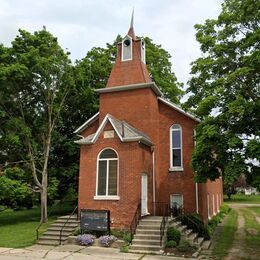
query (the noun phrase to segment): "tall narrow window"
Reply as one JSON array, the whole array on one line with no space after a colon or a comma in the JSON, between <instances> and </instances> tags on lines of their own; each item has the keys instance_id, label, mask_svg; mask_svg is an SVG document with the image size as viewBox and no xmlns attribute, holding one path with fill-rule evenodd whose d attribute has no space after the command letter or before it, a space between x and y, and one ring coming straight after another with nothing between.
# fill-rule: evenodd
<instances>
[{"instance_id":1,"label":"tall narrow window","mask_svg":"<svg viewBox=\"0 0 260 260\"><path fill-rule=\"evenodd\" d=\"M170 149L170 153L171 159L170 157L171 165L171 170L183 170L182 167L183 167L182 162L182 133L181 126L176 124L177 125L173 125L170 130L170 143L171 147Z\"/></svg>"},{"instance_id":2,"label":"tall narrow window","mask_svg":"<svg viewBox=\"0 0 260 260\"><path fill-rule=\"evenodd\" d=\"M98 170L97 189L97 193L96 191L97 196L117 196L118 194L117 184L118 176L118 157L115 151L111 149L104 149L100 154L98 158Z\"/></svg>"},{"instance_id":3,"label":"tall narrow window","mask_svg":"<svg viewBox=\"0 0 260 260\"><path fill-rule=\"evenodd\" d=\"M123 39L122 44L122 61L132 60L132 38L128 36L127 36Z\"/></svg>"}]
</instances>

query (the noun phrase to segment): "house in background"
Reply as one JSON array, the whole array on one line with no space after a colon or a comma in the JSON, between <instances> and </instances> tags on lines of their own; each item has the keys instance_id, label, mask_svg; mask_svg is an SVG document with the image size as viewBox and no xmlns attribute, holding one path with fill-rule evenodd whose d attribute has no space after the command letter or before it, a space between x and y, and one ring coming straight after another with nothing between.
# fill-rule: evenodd
<instances>
[{"instance_id":1,"label":"house in background","mask_svg":"<svg viewBox=\"0 0 260 260\"><path fill-rule=\"evenodd\" d=\"M142 216L162 214L162 210L167 204L183 208L185 213L199 213L205 221L218 212L223 200L222 183L221 178L213 182L201 183L194 183L194 174L190 166L190 162L194 145L194 131L200 120L164 98L159 88L152 80L147 69L145 59L145 41L135 36L132 21L130 29L122 41L118 43L117 58L105 88L98 89L100 101L99 112L77 129L75 133L83 137L75 143L80 144L80 164L78 205L79 209L103 209L110 210L112 227L117 228L129 228L137 209L140 205Z\"/></svg>"}]
</instances>

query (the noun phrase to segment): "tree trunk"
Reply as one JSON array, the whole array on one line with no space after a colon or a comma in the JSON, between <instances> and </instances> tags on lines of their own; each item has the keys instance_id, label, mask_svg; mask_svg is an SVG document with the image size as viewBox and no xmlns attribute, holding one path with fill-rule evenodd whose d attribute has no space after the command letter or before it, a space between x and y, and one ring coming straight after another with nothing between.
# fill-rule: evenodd
<instances>
[{"instance_id":1,"label":"tree trunk","mask_svg":"<svg viewBox=\"0 0 260 260\"><path fill-rule=\"evenodd\" d=\"M47 202L47 186L46 188L44 184L43 187L40 194L41 194L41 223L45 223L48 221Z\"/></svg>"}]
</instances>

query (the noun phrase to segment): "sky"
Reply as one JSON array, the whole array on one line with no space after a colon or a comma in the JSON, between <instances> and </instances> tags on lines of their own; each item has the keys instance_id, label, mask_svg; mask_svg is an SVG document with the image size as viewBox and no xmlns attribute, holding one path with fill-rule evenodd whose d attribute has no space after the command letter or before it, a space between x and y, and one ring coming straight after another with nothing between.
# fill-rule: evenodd
<instances>
[{"instance_id":1,"label":"sky","mask_svg":"<svg viewBox=\"0 0 260 260\"><path fill-rule=\"evenodd\" d=\"M19 28L24 29L32 33L39 30L44 26L57 38L61 46L72 54L70 57L72 61L79 60L85 57L86 53L93 47L105 47L107 42L112 43L118 34L125 36L128 30L131 18L132 9L134 8L134 28L137 36L148 36L157 44L161 44L163 48L169 52L172 56L171 61L173 65L173 69L179 82L186 83L190 78L189 72L191 68L190 63L201 55L199 43L196 42L194 24L203 23L207 19L213 19L217 17L221 10L221 0L107 0L0 0L0 42L6 46L10 46L12 41L18 33Z\"/></svg>"}]
</instances>

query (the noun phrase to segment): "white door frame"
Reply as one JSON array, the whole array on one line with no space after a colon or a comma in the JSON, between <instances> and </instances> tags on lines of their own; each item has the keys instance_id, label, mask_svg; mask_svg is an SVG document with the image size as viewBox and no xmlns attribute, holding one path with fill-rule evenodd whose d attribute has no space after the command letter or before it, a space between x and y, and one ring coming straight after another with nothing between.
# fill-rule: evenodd
<instances>
[{"instance_id":1,"label":"white door frame","mask_svg":"<svg viewBox=\"0 0 260 260\"><path fill-rule=\"evenodd\" d=\"M141 215L143 216L149 214L148 211L148 175L146 174L142 174L141 179Z\"/></svg>"}]
</instances>

